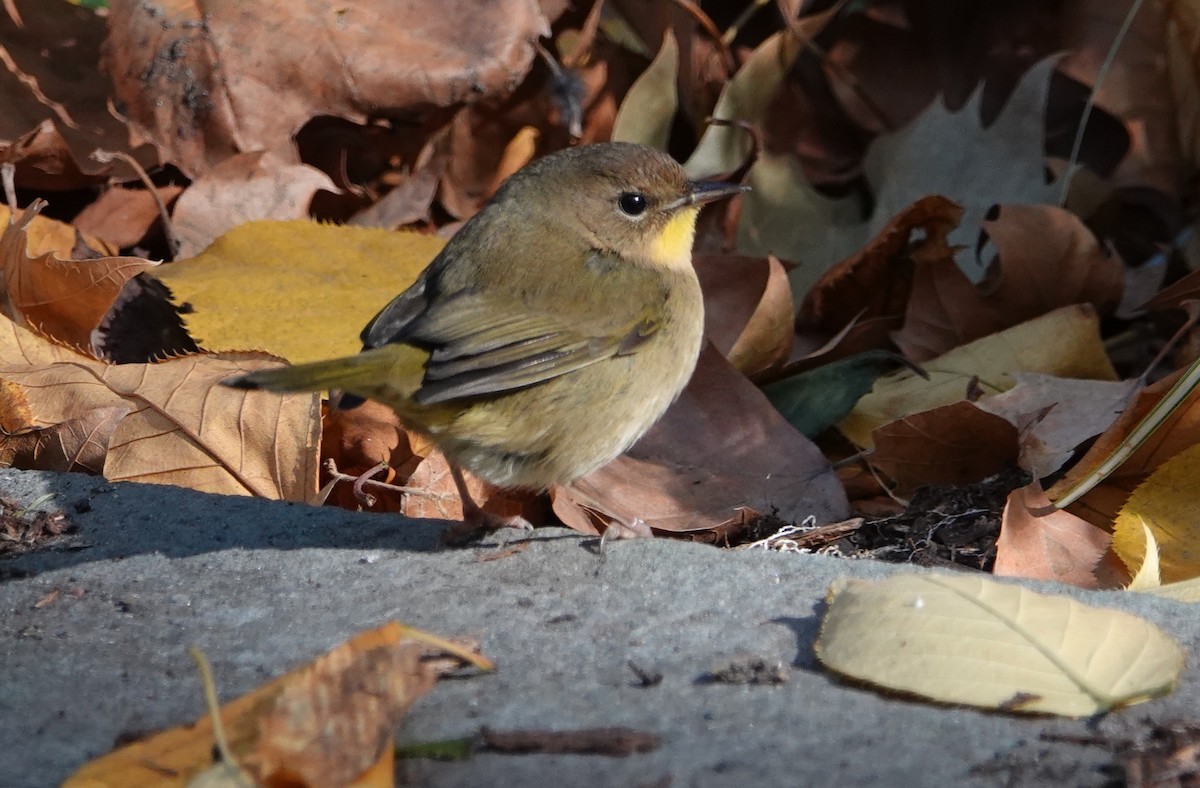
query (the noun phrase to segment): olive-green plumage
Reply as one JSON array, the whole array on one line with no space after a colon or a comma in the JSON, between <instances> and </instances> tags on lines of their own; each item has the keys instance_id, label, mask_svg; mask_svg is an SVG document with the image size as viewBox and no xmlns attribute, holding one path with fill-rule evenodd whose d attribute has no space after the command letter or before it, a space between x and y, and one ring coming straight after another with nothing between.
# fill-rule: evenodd
<instances>
[{"instance_id":1,"label":"olive-green plumage","mask_svg":"<svg viewBox=\"0 0 1200 788\"><path fill-rule=\"evenodd\" d=\"M230 384L283 391L336 389L391 405L407 425L430 435L451 462L499 486L543 488L582 476L618 456L655 422L684 387L695 366L702 340L703 310L700 288L691 264L691 245L700 204L739 191L738 186L689 182L679 164L654 149L632 144L609 143L575 148L544 157L514 174L476 216L466 223L412 286L386 306L361 333L365 351L354 357L253 373Z\"/></svg>"}]
</instances>

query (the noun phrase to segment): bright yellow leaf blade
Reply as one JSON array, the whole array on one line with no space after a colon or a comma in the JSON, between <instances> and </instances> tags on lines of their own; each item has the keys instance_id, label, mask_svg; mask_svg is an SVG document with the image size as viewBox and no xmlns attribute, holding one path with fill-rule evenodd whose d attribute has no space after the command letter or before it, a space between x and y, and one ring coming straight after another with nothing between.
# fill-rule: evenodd
<instances>
[{"instance_id":1,"label":"bright yellow leaf blade","mask_svg":"<svg viewBox=\"0 0 1200 788\"><path fill-rule=\"evenodd\" d=\"M1013 712L1050 713L1074 717L1088 716L1166 694L1174 685L1183 665L1184 651L1154 624L1127 613L1084 605L1067 597L1039 594L1017 585L1003 584L977 576L923 575L898 575L880 583L841 580L831 585L828 608L815 649L819 660L831 670L858 681L944 703L971 705Z\"/></svg>"},{"instance_id":2,"label":"bright yellow leaf blade","mask_svg":"<svg viewBox=\"0 0 1200 788\"><path fill-rule=\"evenodd\" d=\"M185 319L189 332L200 345L211 350L256 348L298 363L354 354L361 349L358 332L382 307L412 283L446 243L442 239L413 233L320 224L304 221L254 221L228 232L196 257L156 269L152 273L172 290L175 303L191 305Z\"/></svg>"},{"instance_id":3,"label":"bright yellow leaf blade","mask_svg":"<svg viewBox=\"0 0 1200 788\"><path fill-rule=\"evenodd\" d=\"M1161 582L1169 583L1200 577L1200 488L1195 484L1200 471L1200 445L1195 445L1180 452L1160 466L1132 493L1117 517L1114 526L1113 549L1133 572L1142 565L1146 549L1144 526L1148 528L1158 548Z\"/></svg>"},{"instance_id":4,"label":"bright yellow leaf blade","mask_svg":"<svg viewBox=\"0 0 1200 788\"><path fill-rule=\"evenodd\" d=\"M922 365L931 378L927 380L908 369L879 380L872 392L862 398L851 413L837 428L848 438L861 447L872 447L871 431L900 418L966 399L970 388L975 383L987 394L1007 390L1015 385L1014 372L1032 372L1068 378L1115 381L1116 375L1099 334L1099 321L1094 309L1086 305L1074 305L1059 309L1042 316L959 347Z\"/></svg>"}]
</instances>

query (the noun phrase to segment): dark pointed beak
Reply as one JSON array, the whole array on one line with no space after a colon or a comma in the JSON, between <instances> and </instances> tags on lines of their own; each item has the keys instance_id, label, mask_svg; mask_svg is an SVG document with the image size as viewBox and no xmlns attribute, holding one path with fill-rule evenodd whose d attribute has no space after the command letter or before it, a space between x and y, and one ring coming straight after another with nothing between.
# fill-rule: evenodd
<instances>
[{"instance_id":1,"label":"dark pointed beak","mask_svg":"<svg viewBox=\"0 0 1200 788\"><path fill-rule=\"evenodd\" d=\"M689 183L690 194L686 201L687 204L704 204L751 190L748 185L732 183L708 181L693 181Z\"/></svg>"}]
</instances>

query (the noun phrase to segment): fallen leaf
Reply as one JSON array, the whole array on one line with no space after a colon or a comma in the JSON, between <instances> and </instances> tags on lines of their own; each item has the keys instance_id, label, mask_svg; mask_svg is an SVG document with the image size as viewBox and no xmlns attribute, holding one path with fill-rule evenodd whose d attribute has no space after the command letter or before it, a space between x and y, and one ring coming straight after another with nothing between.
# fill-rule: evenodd
<instances>
[{"instance_id":1,"label":"fallen leaf","mask_svg":"<svg viewBox=\"0 0 1200 788\"><path fill-rule=\"evenodd\" d=\"M484 4L452 2L438 5L377 2L307 8L288 2L259 2L249 17L236 4L202 9L194 4L148 5L132 0L111 1L103 67L112 78L115 98L134 130L154 143L164 160L176 163L187 175L198 176L236 153L291 150L293 135L313 116L330 115L362 123L368 118L426 111L508 93L529 69L536 39L549 33L547 21L534 0L506 0Z\"/></svg>"},{"instance_id":2,"label":"fallen leaf","mask_svg":"<svg viewBox=\"0 0 1200 788\"><path fill-rule=\"evenodd\" d=\"M749 258L732 255L695 255L694 264L704 297L705 334L718 350L740 371L750 377L779 365L789 354L793 337L793 303L786 272L780 262L773 258Z\"/></svg>"},{"instance_id":3,"label":"fallen leaf","mask_svg":"<svg viewBox=\"0 0 1200 788\"><path fill-rule=\"evenodd\" d=\"M907 415L965 399L974 380L986 394L1010 389L1016 382L1012 375L1017 372L1032 372L1084 379L1114 380L1116 376L1099 335L1099 321L1093 309L1085 304L1063 308L955 349L921 366L930 375L927 381L908 369L880 379L873 391L862 398L854 410L839 426L843 434L859 446L871 447L871 430Z\"/></svg>"},{"instance_id":4,"label":"fallen leaf","mask_svg":"<svg viewBox=\"0 0 1200 788\"><path fill-rule=\"evenodd\" d=\"M875 350L836 360L819 367L765 385L762 390L776 409L800 432L811 439L845 418L863 395L870 391L880 376L897 368L909 366L903 358L885 351Z\"/></svg>"},{"instance_id":5,"label":"fallen leaf","mask_svg":"<svg viewBox=\"0 0 1200 788\"><path fill-rule=\"evenodd\" d=\"M706 346L690 384L664 417L629 451L610 464L569 485L552 489L555 513L569 526L586 533L598 533L613 519L629 527L639 522L661 533L695 533L712 538L743 528L756 512L772 512L784 521L799 522L812 515L819 524L845 519L847 511L844 491L826 460L815 447L787 424L753 385L729 365L713 347Z\"/></svg>"},{"instance_id":6,"label":"fallen leaf","mask_svg":"<svg viewBox=\"0 0 1200 788\"><path fill-rule=\"evenodd\" d=\"M1084 588L1119 588L1126 582L1124 572L1109 561L1111 537L1108 532L1053 505L1036 480L1028 485L1010 493L1004 510L993 572L997 576L1060 582Z\"/></svg>"},{"instance_id":7,"label":"fallen leaf","mask_svg":"<svg viewBox=\"0 0 1200 788\"><path fill-rule=\"evenodd\" d=\"M1138 381L1077 380L1033 373L1014 372L1012 376L1017 386L1005 392L982 398L976 403L981 409L1005 418L1020 430L1020 455L1018 463L1021 468L1042 478L1053 475L1070 460L1079 446L1107 429L1132 400L1138 388Z\"/></svg>"},{"instance_id":8,"label":"fallen leaf","mask_svg":"<svg viewBox=\"0 0 1200 788\"><path fill-rule=\"evenodd\" d=\"M96 331L128 280L158 264L132 257L106 257L84 260L61 259L56 251L32 252L29 247L60 249L64 239L44 240L30 244L28 236L33 232L46 232L59 223L33 225L44 203L34 203L22 216L9 223L0 236L0 269L3 273L4 294L0 294L0 311L20 326L30 328L59 342L96 354L100 351L95 345ZM67 226L72 242L68 249L73 248L75 231Z\"/></svg>"},{"instance_id":9,"label":"fallen leaf","mask_svg":"<svg viewBox=\"0 0 1200 788\"><path fill-rule=\"evenodd\" d=\"M76 419L93 417L95 409L126 408L130 411L111 432L102 472L107 479L178 485L211 492L307 501L315 489L319 415L315 394L283 396L264 392L247 392L216 385L228 377L279 363L257 355L189 355L154 364L109 365L49 343L7 320L0 320L0 379L23 388L29 407L30 427L51 427Z\"/></svg>"},{"instance_id":10,"label":"fallen leaf","mask_svg":"<svg viewBox=\"0 0 1200 788\"><path fill-rule=\"evenodd\" d=\"M66 473L70 472L102 475L112 436L118 425L132 410L132 406L124 404L97 408L49 427L29 429L21 432L0 434L0 466L19 468L25 470L42 470ZM6 380L6 385L16 385Z\"/></svg>"},{"instance_id":11,"label":"fallen leaf","mask_svg":"<svg viewBox=\"0 0 1200 788\"><path fill-rule=\"evenodd\" d=\"M394 728L413 702L433 687L443 669L426 657L436 652L490 671L492 663L453 643L393 622L361 633L319 658L221 707L220 716L232 750L256 784L305 787L380 784L357 782L382 757L390 758ZM180 785L191 785L213 766L214 737L212 717L205 715L194 722L128 745L84 765L63 783L70 787L161 785L168 774ZM383 777L389 786L393 779L390 770Z\"/></svg>"},{"instance_id":12,"label":"fallen leaf","mask_svg":"<svg viewBox=\"0 0 1200 788\"><path fill-rule=\"evenodd\" d=\"M980 409L970 402L960 401L906 416L876 428L872 433L874 449L868 458L871 465L883 471L896 483L896 493L904 495L924 485L969 485L993 475L1014 464L1017 454L1017 429L1003 419Z\"/></svg>"},{"instance_id":13,"label":"fallen leaf","mask_svg":"<svg viewBox=\"0 0 1200 788\"><path fill-rule=\"evenodd\" d=\"M1168 694L1174 686L1183 667L1184 651L1154 624L1127 613L1084 605L1067 597L1036 593L1017 585L1003 584L976 576L926 575L907 574L876 583L841 579L830 586L827 609L815 647L818 659L831 670L856 681L942 703L964 704L1008 712L1055 714L1073 717L1087 717Z\"/></svg>"},{"instance_id":14,"label":"fallen leaf","mask_svg":"<svg viewBox=\"0 0 1200 788\"><path fill-rule=\"evenodd\" d=\"M160 221L161 215L152 193L146 189L132 189L115 186L106 190L72 220L72 224L83 233L98 237L118 248L131 247L142 242L150 228ZM170 206L183 190L180 186L169 185L157 188L158 195L165 205Z\"/></svg>"},{"instance_id":15,"label":"fallen leaf","mask_svg":"<svg viewBox=\"0 0 1200 788\"><path fill-rule=\"evenodd\" d=\"M664 34L662 45L656 57L631 87L622 102L613 125L612 140L646 144L661 150L666 150L672 123L678 107L677 86L679 56L678 45L673 32L669 30Z\"/></svg>"},{"instance_id":16,"label":"fallen leaf","mask_svg":"<svg viewBox=\"0 0 1200 788\"><path fill-rule=\"evenodd\" d=\"M97 66L106 29L104 18L93 10L69 3L34 0L7 0L0 16L0 90L0 160L16 164L15 182L19 187L38 190L64 191L91 187L113 176L123 179L132 176L132 170L122 162L100 163L90 157L95 150L129 150L127 129L109 110L110 82ZM153 150L146 146L130 151L144 167L157 163Z\"/></svg>"},{"instance_id":17,"label":"fallen leaf","mask_svg":"<svg viewBox=\"0 0 1200 788\"><path fill-rule=\"evenodd\" d=\"M366 228L338 227L305 221L283 222L260 221L242 225L225 234L199 256L155 269L153 276L170 287L176 302L191 305L185 321L191 334L205 347L219 349L255 347L300 363L353 354L361 350L358 329L412 282L444 246L444 241L431 236Z\"/></svg>"},{"instance_id":18,"label":"fallen leaf","mask_svg":"<svg viewBox=\"0 0 1200 788\"><path fill-rule=\"evenodd\" d=\"M1119 303L1123 284L1123 267L1119 259L1106 253L1088 228L1075 215L1054 206L998 205L983 223L983 231L998 251L984 282L974 286L954 260L952 247L942 244L946 254L924 260L917 267L903 327L891 337L908 358L921 363L950 349L1070 304L1090 304L1102 315L1111 313Z\"/></svg>"},{"instance_id":19,"label":"fallen leaf","mask_svg":"<svg viewBox=\"0 0 1200 788\"><path fill-rule=\"evenodd\" d=\"M238 226L256 220L284 220L307 218L312 198L318 190L339 191L328 175L308 165L282 163L261 152L252 152L229 157L193 182L176 201L172 218L175 233L179 243L177 257L192 257L201 253L219 237Z\"/></svg>"},{"instance_id":20,"label":"fallen leaf","mask_svg":"<svg viewBox=\"0 0 1200 788\"><path fill-rule=\"evenodd\" d=\"M1133 492L1115 519L1113 541L1115 550L1134 575L1144 563L1148 548L1143 529L1149 529L1157 549L1162 583L1170 583L1200 577L1200 500L1195 481L1200 470L1200 443L1184 449L1160 465Z\"/></svg>"}]
</instances>

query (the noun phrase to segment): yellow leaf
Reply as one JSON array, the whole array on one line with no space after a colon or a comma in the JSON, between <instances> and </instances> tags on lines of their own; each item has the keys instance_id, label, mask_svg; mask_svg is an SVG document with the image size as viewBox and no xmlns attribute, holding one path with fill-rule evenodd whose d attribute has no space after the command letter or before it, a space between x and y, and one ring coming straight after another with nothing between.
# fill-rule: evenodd
<instances>
[{"instance_id":1,"label":"yellow leaf","mask_svg":"<svg viewBox=\"0 0 1200 788\"><path fill-rule=\"evenodd\" d=\"M393 729L410 704L432 687L445 667L425 658L431 654L444 654L487 671L493 668L491 662L453 643L393 622L361 633L317 659L221 707L220 716L230 746L240 763L213 773L214 724L210 716L133 743L84 765L63 784L70 788L137 788L141 786L186 786L198 777L226 785L219 778L241 770L251 773L259 785L323 786L380 784L374 766L381 761L388 767L389 786Z\"/></svg>"},{"instance_id":2,"label":"yellow leaf","mask_svg":"<svg viewBox=\"0 0 1200 788\"><path fill-rule=\"evenodd\" d=\"M1200 471L1200 445L1194 445L1177 454L1160 466L1132 493L1115 520L1113 548L1132 572L1143 564L1147 542L1144 532L1149 531L1150 544L1157 543L1162 583L1171 583L1200 576L1200 490L1195 483Z\"/></svg>"},{"instance_id":3,"label":"yellow leaf","mask_svg":"<svg viewBox=\"0 0 1200 788\"><path fill-rule=\"evenodd\" d=\"M862 447L872 447L871 430L900 418L966 399L973 381L987 394L1007 390L1015 385L1014 372L1032 372L1077 379L1116 380L1116 374L1108 358L1099 334L1099 322L1094 310L1088 305L1074 305L1059 309L1042 316L959 347L923 365L929 376L928 380L907 369L880 379L872 392L861 398L851 414L837 426L850 440Z\"/></svg>"},{"instance_id":4,"label":"yellow leaf","mask_svg":"<svg viewBox=\"0 0 1200 788\"><path fill-rule=\"evenodd\" d=\"M1179 601L1190 603L1200 603L1200 577L1189 580L1172 583L1145 590L1145 592Z\"/></svg>"},{"instance_id":5,"label":"yellow leaf","mask_svg":"<svg viewBox=\"0 0 1200 788\"><path fill-rule=\"evenodd\" d=\"M1166 694L1174 685L1183 666L1184 650L1156 626L1129 613L1087 606L1063 596L1039 594L1017 585L1003 584L977 576L907 574L876 583L841 580L830 586L829 605L815 649L819 660L831 670L857 681L943 703L964 704L1013 712L1050 713L1074 717L1089 716Z\"/></svg>"},{"instance_id":6,"label":"yellow leaf","mask_svg":"<svg viewBox=\"0 0 1200 788\"><path fill-rule=\"evenodd\" d=\"M189 303L191 311L184 318L195 341L209 349L260 349L299 363L353 354L361 349L358 330L396 295L410 285L444 245L443 239L411 233L320 224L304 221L254 221L238 227L221 237L197 257L158 268L152 273L172 290L176 304Z\"/></svg>"}]
</instances>

